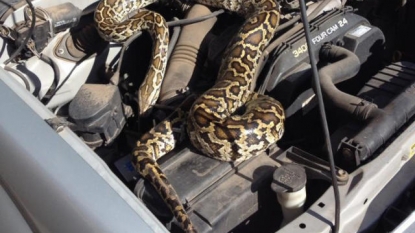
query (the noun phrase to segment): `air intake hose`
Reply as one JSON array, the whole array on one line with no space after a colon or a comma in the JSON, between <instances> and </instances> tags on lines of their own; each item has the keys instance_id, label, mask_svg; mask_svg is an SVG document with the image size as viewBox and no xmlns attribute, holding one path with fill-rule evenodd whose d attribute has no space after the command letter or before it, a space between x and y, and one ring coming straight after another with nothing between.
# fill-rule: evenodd
<instances>
[{"instance_id":1,"label":"air intake hose","mask_svg":"<svg viewBox=\"0 0 415 233\"><path fill-rule=\"evenodd\" d=\"M188 85L190 80L193 75L199 54L198 54L200 46L204 38L216 22L216 17L214 17L201 22L187 25L183 27L180 37L176 45L169 61L164 80L161 89L160 96L158 102L167 102L178 94L180 91L185 89ZM195 18L212 13L206 6L196 4L190 9L186 18Z\"/></svg>"}]
</instances>

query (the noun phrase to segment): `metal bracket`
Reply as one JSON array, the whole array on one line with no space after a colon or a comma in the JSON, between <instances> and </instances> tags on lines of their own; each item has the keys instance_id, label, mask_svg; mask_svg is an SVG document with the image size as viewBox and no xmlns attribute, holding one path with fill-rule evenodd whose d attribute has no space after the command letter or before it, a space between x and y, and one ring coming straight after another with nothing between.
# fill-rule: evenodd
<instances>
[{"instance_id":1,"label":"metal bracket","mask_svg":"<svg viewBox=\"0 0 415 233\"><path fill-rule=\"evenodd\" d=\"M304 167L306 171L307 178L316 179L320 179L325 180L330 182L332 181L330 169L328 162L319 158L300 149L295 147L291 147L280 155L275 158L278 162L283 163L295 163L300 165ZM336 174L337 180L339 185L344 185L348 182L349 177L348 173L344 170L336 167Z\"/></svg>"},{"instance_id":2,"label":"metal bracket","mask_svg":"<svg viewBox=\"0 0 415 233\"><path fill-rule=\"evenodd\" d=\"M62 118L56 117L53 118L45 119L45 122L53 129L57 132L59 133L59 132L63 131L64 128L72 125L73 124L69 122Z\"/></svg>"}]
</instances>

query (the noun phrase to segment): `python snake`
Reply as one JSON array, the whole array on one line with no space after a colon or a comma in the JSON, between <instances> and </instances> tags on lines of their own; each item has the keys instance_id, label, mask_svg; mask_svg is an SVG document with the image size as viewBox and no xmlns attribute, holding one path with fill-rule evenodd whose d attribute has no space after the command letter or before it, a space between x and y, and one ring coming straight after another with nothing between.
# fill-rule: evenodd
<instances>
[{"instance_id":1,"label":"python snake","mask_svg":"<svg viewBox=\"0 0 415 233\"><path fill-rule=\"evenodd\" d=\"M217 8L221 8L238 14L246 19L236 37L233 38L225 52L215 85L195 100L187 115L187 130L191 143L206 155L224 161L241 161L260 154L282 137L284 130L284 110L280 103L271 97L252 92L253 78L262 53L264 49L272 38L279 23L279 12L278 5L275 0L194 0L194 2ZM162 15L142 8L155 1L151 0L102 0L97 7L95 18L100 35L107 40L119 42L124 41L138 30L148 30L153 39L153 59L139 92L139 103L140 113L144 113L157 101L166 66L166 55L168 40L168 29ZM154 186L183 228L187 232L197 232L191 221L177 194L160 168L156 160L173 149L177 139L173 130L182 120L185 114L180 109L170 117L160 123L141 137L133 151L137 171ZM236 112L244 106L245 112L240 115Z\"/></svg>"}]
</instances>

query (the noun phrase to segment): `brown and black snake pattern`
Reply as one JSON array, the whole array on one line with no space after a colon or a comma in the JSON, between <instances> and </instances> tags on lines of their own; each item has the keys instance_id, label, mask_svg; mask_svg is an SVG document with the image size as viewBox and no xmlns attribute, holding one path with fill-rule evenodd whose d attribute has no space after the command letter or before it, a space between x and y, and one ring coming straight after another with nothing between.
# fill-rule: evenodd
<instances>
[{"instance_id":1,"label":"brown and black snake pattern","mask_svg":"<svg viewBox=\"0 0 415 233\"><path fill-rule=\"evenodd\" d=\"M95 14L95 21L97 24L98 31L101 37L109 41L118 42L124 42L136 32L142 30L148 31L153 41L152 61L149 68L146 76L138 91L139 110L141 116L154 105L158 98L167 63L167 52L169 40L169 33L165 19L158 13L144 9L144 7L156 1L153 0L134 1L120 0L102 0L97 6ZM136 11L134 15L130 16L129 13Z\"/></svg>"},{"instance_id":2,"label":"brown and black snake pattern","mask_svg":"<svg viewBox=\"0 0 415 233\"><path fill-rule=\"evenodd\" d=\"M195 0L195 2L209 6L225 9L237 13L246 19L238 34L230 43L225 53L216 84L196 100L189 111L187 119L187 129L189 137L193 145L207 155L213 158L225 161L241 161L261 153L282 137L284 130L284 110L280 103L273 98L251 92L253 78L262 53L264 49L272 38L279 23L279 14L277 2L273 0ZM141 9L154 1L139 0L135 1L117 0L102 0L97 8L95 18L101 35L109 40L122 41L137 30L149 30L154 42L153 62L140 91L140 109L142 113L154 104L158 97L165 69L168 36L168 32L164 19L156 13ZM176 142L173 130L174 124L180 124L185 114L178 109L175 116L163 121L142 137L133 151L137 171L154 186L183 228L187 232L196 232L177 194L158 165L156 160L173 149ZM237 115L236 111L245 105L246 109L242 115ZM135 16L128 18L130 11L138 11Z\"/></svg>"}]
</instances>

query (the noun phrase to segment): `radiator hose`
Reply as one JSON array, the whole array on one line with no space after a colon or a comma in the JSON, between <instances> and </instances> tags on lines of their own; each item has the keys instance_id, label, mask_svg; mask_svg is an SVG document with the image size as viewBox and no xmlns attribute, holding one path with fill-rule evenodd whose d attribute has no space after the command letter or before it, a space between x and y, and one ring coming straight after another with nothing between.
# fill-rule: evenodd
<instances>
[{"instance_id":1,"label":"radiator hose","mask_svg":"<svg viewBox=\"0 0 415 233\"><path fill-rule=\"evenodd\" d=\"M326 44L322 46L320 53L320 61L332 63L323 67L319 71L322 92L326 103L344 112L357 120L364 121L374 117L377 113L377 105L355 96L343 92L336 88L335 84L346 80L356 75L360 68L360 62L358 57L352 52L344 48L334 45Z\"/></svg>"}]
</instances>

